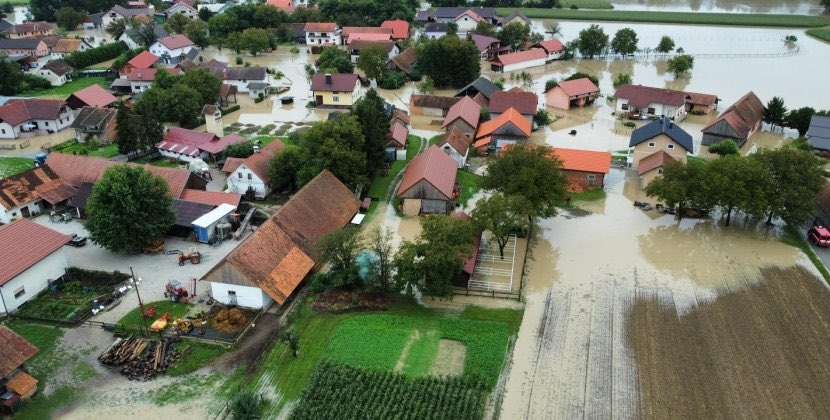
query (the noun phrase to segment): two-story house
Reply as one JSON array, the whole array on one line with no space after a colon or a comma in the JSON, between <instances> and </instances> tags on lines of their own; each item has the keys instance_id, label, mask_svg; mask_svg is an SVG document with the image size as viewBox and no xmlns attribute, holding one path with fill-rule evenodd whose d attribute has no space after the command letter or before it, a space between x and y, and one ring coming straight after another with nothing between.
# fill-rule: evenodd
<instances>
[{"instance_id":1,"label":"two-story house","mask_svg":"<svg viewBox=\"0 0 830 420\"><path fill-rule=\"evenodd\" d=\"M137 69L130 73L128 77L130 82L131 93L141 93L147 90L155 80L156 74L158 69L154 68L149 68L147 69ZM163 69L174 75L180 74L182 70L175 68L170 69Z\"/></svg>"},{"instance_id":2,"label":"two-story house","mask_svg":"<svg viewBox=\"0 0 830 420\"><path fill-rule=\"evenodd\" d=\"M193 48L199 50L192 41L184 35L178 34L159 39L149 47L149 51L160 58L165 64L177 64L186 58Z\"/></svg>"},{"instance_id":3,"label":"two-story house","mask_svg":"<svg viewBox=\"0 0 830 420\"><path fill-rule=\"evenodd\" d=\"M305 24L306 44L310 46L318 46L341 45L341 36L337 24L333 22L310 22Z\"/></svg>"},{"instance_id":4,"label":"two-story house","mask_svg":"<svg viewBox=\"0 0 830 420\"><path fill-rule=\"evenodd\" d=\"M144 17L151 19L155 12L154 8L150 7L146 8L126 8L120 5L115 5L101 16L101 28L106 28L113 22L117 20L124 19Z\"/></svg>"},{"instance_id":5,"label":"two-story house","mask_svg":"<svg viewBox=\"0 0 830 420\"><path fill-rule=\"evenodd\" d=\"M64 101L58 100L36 99L15 99L7 102L0 107L0 139L14 139L57 132L70 126L74 120L74 114Z\"/></svg>"},{"instance_id":6,"label":"two-story house","mask_svg":"<svg viewBox=\"0 0 830 420\"><path fill-rule=\"evenodd\" d=\"M49 49L47 45L43 40L35 38L16 39L6 38L0 38L0 53L9 56L21 56L44 57L49 54Z\"/></svg>"},{"instance_id":7,"label":"two-story house","mask_svg":"<svg viewBox=\"0 0 830 420\"><path fill-rule=\"evenodd\" d=\"M692 136L686 132L670 119L665 116L633 131L630 140L629 146L634 148L631 158L631 166L635 169L639 167L640 162L649 156L659 152L664 152L679 162L685 162L688 153L694 153L694 148Z\"/></svg>"},{"instance_id":8,"label":"two-story house","mask_svg":"<svg viewBox=\"0 0 830 420\"><path fill-rule=\"evenodd\" d=\"M268 195L271 191L269 171L272 157L283 149L284 145L277 138L257 152L245 159L233 158L228 158L221 171L228 174L227 182L228 188L227 192L242 194L252 194L257 198L263 198Z\"/></svg>"},{"instance_id":9,"label":"two-story house","mask_svg":"<svg viewBox=\"0 0 830 420\"><path fill-rule=\"evenodd\" d=\"M317 73L312 77L311 90L314 97L316 106L341 107L351 107L358 100L362 93L361 87L357 75L349 73L347 74L329 74Z\"/></svg>"}]
</instances>

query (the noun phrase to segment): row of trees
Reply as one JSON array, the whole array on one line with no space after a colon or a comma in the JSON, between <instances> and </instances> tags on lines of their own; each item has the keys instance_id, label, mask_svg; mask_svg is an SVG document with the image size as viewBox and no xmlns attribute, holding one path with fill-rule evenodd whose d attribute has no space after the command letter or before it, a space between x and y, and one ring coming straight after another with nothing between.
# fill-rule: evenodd
<instances>
[{"instance_id":1,"label":"row of trees","mask_svg":"<svg viewBox=\"0 0 830 420\"><path fill-rule=\"evenodd\" d=\"M60 1L50 0L29 0L28 8L34 20L39 21L55 21L57 11L63 8L70 8L85 16L89 14L105 11L113 7L114 5L123 3L123 1L117 0L64 0Z\"/></svg>"},{"instance_id":2,"label":"row of trees","mask_svg":"<svg viewBox=\"0 0 830 420\"><path fill-rule=\"evenodd\" d=\"M830 110L824 110L818 111L811 107L803 107L791 110L788 110L784 103L784 99L776 96L771 99L765 106L763 120L774 128L777 127L787 127L797 130L800 136L805 136L809 128L810 122L813 115L830 116Z\"/></svg>"},{"instance_id":3,"label":"row of trees","mask_svg":"<svg viewBox=\"0 0 830 420\"><path fill-rule=\"evenodd\" d=\"M85 51L77 51L70 54L64 58L64 61L76 69L81 69L99 63L117 58L121 54L130 48L123 42L119 41L117 42L105 44L95 48L89 49Z\"/></svg>"},{"instance_id":4,"label":"row of trees","mask_svg":"<svg viewBox=\"0 0 830 420\"><path fill-rule=\"evenodd\" d=\"M47 89L51 87L51 83L44 78L21 70L20 65L15 62L0 60L0 95L14 96L24 92L32 90Z\"/></svg>"},{"instance_id":5,"label":"row of trees","mask_svg":"<svg viewBox=\"0 0 830 420\"><path fill-rule=\"evenodd\" d=\"M697 160L670 165L664 168L662 176L651 182L645 190L648 195L662 200L669 206L678 208L677 216L682 217L688 208L707 213L717 208L726 218L725 223L729 225L733 213L740 212L749 217L766 218L768 224L775 218L780 218L789 224L801 225L813 210L813 199L824 185L825 181L821 162L809 152L786 148L777 150L764 150L749 157L727 154L709 163Z\"/></svg>"}]
</instances>

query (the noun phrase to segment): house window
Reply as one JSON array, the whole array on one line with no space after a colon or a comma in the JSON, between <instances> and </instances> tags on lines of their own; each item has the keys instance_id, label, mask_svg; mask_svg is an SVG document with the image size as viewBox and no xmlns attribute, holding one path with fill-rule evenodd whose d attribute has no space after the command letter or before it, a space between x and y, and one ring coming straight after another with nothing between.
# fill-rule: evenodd
<instances>
[{"instance_id":1,"label":"house window","mask_svg":"<svg viewBox=\"0 0 830 420\"><path fill-rule=\"evenodd\" d=\"M667 149L674 149L675 146L672 144L668 144L667 147Z\"/></svg>"},{"instance_id":2,"label":"house window","mask_svg":"<svg viewBox=\"0 0 830 420\"><path fill-rule=\"evenodd\" d=\"M629 108L628 104L626 102L625 104L621 104L621 109L624 110L628 110Z\"/></svg>"},{"instance_id":3,"label":"house window","mask_svg":"<svg viewBox=\"0 0 830 420\"><path fill-rule=\"evenodd\" d=\"M647 111L648 113L649 114L654 114L655 112L655 108L650 107L650 109L649 107Z\"/></svg>"},{"instance_id":4,"label":"house window","mask_svg":"<svg viewBox=\"0 0 830 420\"><path fill-rule=\"evenodd\" d=\"M649 142L648 145L648 147L652 148L655 147L655 143L653 142Z\"/></svg>"},{"instance_id":5,"label":"house window","mask_svg":"<svg viewBox=\"0 0 830 420\"><path fill-rule=\"evenodd\" d=\"M595 174L588 174L587 177L587 184L590 186L594 186L595 182L596 176Z\"/></svg>"},{"instance_id":6,"label":"house window","mask_svg":"<svg viewBox=\"0 0 830 420\"><path fill-rule=\"evenodd\" d=\"M21 286L14 291L14 295L15 299L19 299L21 297L25 295L25 287L23 286Z\"/></svg>"},{"instance_id":7,"label":"house window","mask_svg":"<svg viewBox=\"0 0 830 420\"><path fill-rule=\"evenodd\" d=\"M243 177L241 172L238 173L238 178L241 179L243 178L241 177Z\"/></svg>"},{"instance_id":8,"label":"house window","mask_svg":"<svg viewBox=\"0 0 830 420\"><path fill-rule=\"evenodd\" d=\"M339 96L337 95L333 95L332 98L333 102L339 102Z\"/></svg>"},{"instance_id":9,"label":"house window","mask_svg":"<svg viewBox=\"0 0 830 420\"><path fill-rule=\"evenodd\" d=\"M663 173L663 169L661 168L659 169L658 170L658 174L662 174Z\"/></svg>"},{"instance_id":10,"label":"house window","mask_svg":"<svg viewBox=\"0 0 830 420\"><path fill-rule=\"evenodd\" d=\"M253 174L249 173L247 175L248 180L252 180L252 175Z\"/></svg>"}]
</instances>

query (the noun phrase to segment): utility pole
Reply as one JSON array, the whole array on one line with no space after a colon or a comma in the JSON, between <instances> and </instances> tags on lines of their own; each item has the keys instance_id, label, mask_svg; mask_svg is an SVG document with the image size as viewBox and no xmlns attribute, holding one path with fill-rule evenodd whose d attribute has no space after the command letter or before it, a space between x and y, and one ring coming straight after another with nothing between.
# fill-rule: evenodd
<instances>
[{"instance_id":1,"label":"utility pole","mask_svg":"<svg viewBox=\"0 0 830 420\"><path fill-rule=\"evenodd\" d=\"M138 285L140 279L137 280L133 272L133 268L130 264L131 277L137 294L138 302L139 300L140 315L144 325L144 332L146 335L149 331L146 318L144 315L144 308L142 300L140 296Z\"/></svg>"}]
</instances>

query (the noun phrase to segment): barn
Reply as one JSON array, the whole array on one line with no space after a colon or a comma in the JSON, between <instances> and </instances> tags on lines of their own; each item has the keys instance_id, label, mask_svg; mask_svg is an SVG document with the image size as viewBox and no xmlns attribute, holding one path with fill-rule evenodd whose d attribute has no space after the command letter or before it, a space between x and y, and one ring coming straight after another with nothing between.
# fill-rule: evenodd
<instances>
[{"instance_id":1,"label":"barn","mask_svg":"<svg viewBox=\"0 0 830 420\"><path fill-rule=\"evenodd\" d=\"M411 161L398 189L397 196L402 199L403 208L405 215L434 214L447 214L452 210L454 197L457 190L455 185L457 166L456 161L439 147L433 145L423 153L419 155Z\"/></svg>"}]
</instances>

